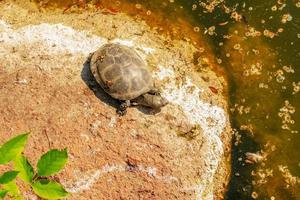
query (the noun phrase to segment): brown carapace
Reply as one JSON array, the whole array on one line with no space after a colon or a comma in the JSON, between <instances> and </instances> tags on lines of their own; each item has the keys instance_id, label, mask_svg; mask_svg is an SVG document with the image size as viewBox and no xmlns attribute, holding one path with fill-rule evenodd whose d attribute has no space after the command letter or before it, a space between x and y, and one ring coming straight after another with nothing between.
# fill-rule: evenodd
<instances>
[{"instance_id":1,"label":"brown carapace","mask_svg":"<svg viewBox=\"0 0 300 200\"><path fill-rule=\"evenodd\" d=\"M110 43L104 45L94 53L91 58L90 65L91 71L96 80L106 93L107 93L112 97L121 101L121 102L118 112L121 116L126 113L126 108L132 105L141 105L158 109L166 105L168 101L160 95L160 93L155 89L152 77L147 68L146 64L140 56L132 49L126 46L119 44Z\"/></svg>"}]
</instances>

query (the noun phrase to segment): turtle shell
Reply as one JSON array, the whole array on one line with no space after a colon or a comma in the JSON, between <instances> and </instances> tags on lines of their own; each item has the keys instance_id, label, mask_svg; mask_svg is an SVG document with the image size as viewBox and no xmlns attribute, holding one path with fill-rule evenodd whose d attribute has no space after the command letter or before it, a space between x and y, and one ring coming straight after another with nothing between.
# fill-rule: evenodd
<instances>
[{"instance_id":1,"label":"turtle shell","mask_svg":"<svg viewBox=\"0 0 300 200\"><path fill-rule=\"evenodd\" d=\"M103 89L111 96L116 99L123 100L130 100L148 92L148 91L152 89L153 81L150 73L147 69L146 63L142 59L134 50L126 46L118 44L106 44L96 51L92 56L90 64L91 71L96 80Z\"/></svg>"}]
</instances>

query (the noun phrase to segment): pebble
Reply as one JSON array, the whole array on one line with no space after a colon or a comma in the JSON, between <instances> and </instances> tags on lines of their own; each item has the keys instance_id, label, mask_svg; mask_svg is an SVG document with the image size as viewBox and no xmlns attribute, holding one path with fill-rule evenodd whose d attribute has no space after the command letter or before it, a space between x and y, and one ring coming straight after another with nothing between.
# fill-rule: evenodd
<instances>
[{"instance_id":1,"label":"pebble","mask_svg":"<svg viewBox=\"0 0 300 200\"><path fill-rule=\"evenodd\" d=\"M112 117L109 123L109 127L113 128L115 126L116 122L116 117Z\"/></svg>"}]
</instances>

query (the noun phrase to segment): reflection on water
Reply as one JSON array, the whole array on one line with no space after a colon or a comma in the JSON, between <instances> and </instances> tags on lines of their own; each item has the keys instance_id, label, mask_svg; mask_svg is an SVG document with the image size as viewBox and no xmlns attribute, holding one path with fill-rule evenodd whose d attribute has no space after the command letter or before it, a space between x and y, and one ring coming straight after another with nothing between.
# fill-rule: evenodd
<instances>
[{"instance_id":1,"label":"reflection on water","mask_svg":"<svg viewBox=\"0 0 300 200\"><path fill-rule=\"evenodd\" d=\"M159 26L158 31L169 33L173 37L184 37L188 35L191 39L198 40L194 35L201 33L207 35L207 44L211 44L216 57L216 61L224 67L230 82L230 107L233 130L235 137L233 142L232 165L232 176L226 199L300 199L300 113L300 65L300 1L296 0L287 1L283 0L274 1L248 0L243 1L235 0L187 0L153 0L149 1L143 0L136 0L118 1L102 1L92 1L100 8L106 8L108 12L117 12L124 9L130 14L141 17L148 16L148 22L154 26ZM62 6L68 9L73 6L84 7L88 0L66 1L50 1L43 1L52 6ZM179 28L168 27L168 23L184 24L188 23L192 27L190 32ZM203 45L201 41L197 41L197 45Z\"/></svg>"}]
</instances>

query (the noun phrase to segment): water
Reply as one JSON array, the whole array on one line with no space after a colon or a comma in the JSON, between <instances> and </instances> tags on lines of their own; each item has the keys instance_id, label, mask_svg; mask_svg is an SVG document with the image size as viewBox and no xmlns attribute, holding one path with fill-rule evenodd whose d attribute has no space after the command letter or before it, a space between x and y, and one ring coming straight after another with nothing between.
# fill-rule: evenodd
<instances>
[{"instance_id":1,"label":"water","mask_svg":"<svg viewBox=\"0 0 300 200\"><path fill-rule=\"evenodd\" d=\"M199 1L191 0L160 1L156 0L127 0L126 4L115 1L94 1L101 6L109 8L113 11L125 9L127 13L134 15L147 16L147 9L154 11L156 17L148 16L148 22L153 26L159 26L167 22L178 23L187 23L196 29L188 33L191 37L197 33L199 25L199 31L205 34L207 41L213 48L214 54L226 72L230 86L229 92L231 120L235 135L233 143L232 158L232 175L227 194L226 199L300 199L300 113L300 65L300 3L296 0L287 1L281 0L276 1L247 0L243 1L233 0L224 1L218 0L199 5ZM261 159L258 163L250 163L246 156L246 152L257 153ZM74 1L65 1L64 4L55 5L68 7ZM138 11L135 4L143 4L144 11ZM180 28L176 37L183 37L185 33L181 33ZM62 1L49 1L51 5ZM85 3L76 3L81 7Z\"/></svg>"},{"instance_id":2,"label":"water","mask_svg":"<svg viewBox=\"0 0 300 200\"><path fill-rule=\"evenodd\" d=\"M300 153L299 149L300 141L300 125L299 118L300 100L297 85L300 75L299 63L300 59L300 9L296 5L297 1L289 1L285 3L279 3L275 1L226 1L215 8L212 13L203 14L204 8L193 10L194 19L198 19L199 23L207 27L216 26L215 34L211 36L217 57L222 59L230 81L230 94L231 120L237 136L233 142L232 163L232 175L226 199L300 199ZM246 157L245 152L259 153L265 157L264 161L254 164L245 163ZM231 19L232 13L225 14L224 5L229 8L235 8L238 14L242 14L241 22L237 23L234 19ZM254 37L245 37L244 28L250 26L261 32L262 36ZM193 5L191 2L184 7L191 9ZM230 39L224 39L224 35L232 34ZM222 22L227 22L226 26L217 26ZM271 31L277 34L273 37Z\"/></svg>"}]
</instances>

